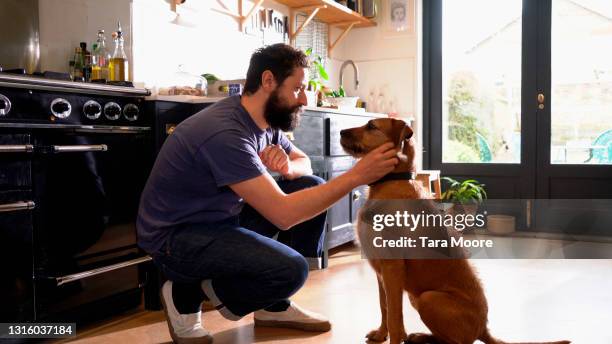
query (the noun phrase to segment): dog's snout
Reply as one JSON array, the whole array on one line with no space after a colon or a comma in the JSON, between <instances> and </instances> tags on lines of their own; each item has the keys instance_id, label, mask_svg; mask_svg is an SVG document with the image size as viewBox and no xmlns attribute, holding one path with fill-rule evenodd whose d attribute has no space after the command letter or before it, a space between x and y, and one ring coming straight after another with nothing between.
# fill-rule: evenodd
<instances>
[{"instance_id":1,"label":"dog's snout","mask_svg":"<svg viewBox=\"0 0 612 344\"><path fill-rule=\"evenodd\" d=\"M352 133L350 129L343 129L345 130L341 130L340 133L341 137L349 137L353 134Z\"/></svg>"}]
</instances>

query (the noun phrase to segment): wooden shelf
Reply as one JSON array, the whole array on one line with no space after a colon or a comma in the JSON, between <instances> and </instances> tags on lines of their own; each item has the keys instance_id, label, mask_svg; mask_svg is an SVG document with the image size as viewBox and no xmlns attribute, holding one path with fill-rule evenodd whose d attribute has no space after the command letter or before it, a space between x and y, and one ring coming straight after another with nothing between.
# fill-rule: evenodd
<instances>
[{"instance_id":1,"label":"wooden shelf","mask_svg":"<svg viewBox=\"0 0 612 344\"><path fill-rule=\"evenodd\" d=\"M352 23L356 23L354 27L371 27L376 26L376 23L365 17L332 0L274 0L278 3L288 6L294 11L309 14L313 12L315 8L325 6L325 8L321 8L316 15L316 19L328 24L346 28Z\"/></svg>"},{"instance_id":2,"label":"wooden shelf","mask_svg":"<svg viewBox=\"0 0 612 344\"><path fill-rule=\"evenodd\" d=\"M328 36L328 55L330 55L332 50L337 46L340 41L344 39L351 29L355 27L371 27L376 26L375 22L367 18L332 0L275 0L279 3L290 7L290 17L289 38L294 45L296 36L315 18L320 21L328 24L328 26L335 26L344 29L336 39L332 41L330 33ZM297 13L303 13L307 15L306 19L297 29L294 27L296 22L295 17Z\"/></svg>"},{"instance_id":3,"label":"wooden shelf","mask_svg":"<svg viewBox=\"0 0 612 344\"><path fill-rule=\"evenodd\" d=\"M343 40L352 28L369 27L377 26L375 22L344 6L332 0L274 0L278 3L289 7L290 13L289 37L292 45L294 44L296 36L315 18L323 23L343 29L343 30L333 42L330 35L328 35L328 56L341 40ZM251 8L244 15L243 8L243 0L238 0L238 12L235 13L227 9L221 0L216 1L222 5L223 9L212 9L218 12L229 15L237 19L240 24L240 31L243 31L245 24L253 14L257 12L265 0L254 0ZM307 15L306 20L297 28L295 28L296 20L296 13L303 13Z\"/></svg>"}]
</instances>

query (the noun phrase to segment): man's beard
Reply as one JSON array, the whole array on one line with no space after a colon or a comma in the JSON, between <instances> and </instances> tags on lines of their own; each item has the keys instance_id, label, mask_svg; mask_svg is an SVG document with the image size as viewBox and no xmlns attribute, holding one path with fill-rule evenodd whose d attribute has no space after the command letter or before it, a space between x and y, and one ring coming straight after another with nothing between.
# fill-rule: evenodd
<instances>
[{"instance_id":1,"label":"man's beard","mask_svg":"<svg viewBox=\"0 0 612 344\"><path fill-rule=\"evenodd\" d=\"M279 129L283 131L292 131L298 124L301 107L299 104L291 106L282 101L279 95L278 90L274 90L266 103L264 117L272 129Z\"/></svg>"}]
</instances>

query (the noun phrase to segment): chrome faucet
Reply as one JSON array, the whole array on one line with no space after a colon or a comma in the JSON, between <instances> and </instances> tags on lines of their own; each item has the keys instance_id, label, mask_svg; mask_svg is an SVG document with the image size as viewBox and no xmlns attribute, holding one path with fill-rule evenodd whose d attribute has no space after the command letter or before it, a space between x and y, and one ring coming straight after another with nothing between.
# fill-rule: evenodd
<instances>
[{"instance_id":1,"label":"chrome faucet","mask_svg":"<svg viewBox=\"0 0 612 344\"><path fill-rule=\"evenodd\" d=\"M351 64L353 66L354 72L355 85L355 89L356 91L359 87L359 72L357 67L353 60L347 60L341 65L340 72L340 79L339 77L340 82L340 86L344 87L343 86L343 79L344 69L347 65Z\"/></svg>"}]
</instances>

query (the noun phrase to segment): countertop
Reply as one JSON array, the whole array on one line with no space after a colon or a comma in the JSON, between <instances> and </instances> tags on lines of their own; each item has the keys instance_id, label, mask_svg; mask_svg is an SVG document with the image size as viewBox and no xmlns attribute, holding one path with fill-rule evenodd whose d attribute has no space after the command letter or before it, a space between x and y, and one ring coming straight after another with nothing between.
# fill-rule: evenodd
<instances>
[{"instance_id":1,"label":"countertop","mask_svg":"<svg viewBox=\"0 0 612 344\"><path fill-rule=\"evenodd\" d=\"M200 103L213 103L220 100L224 99L224 97L207 97L184 95L155 95L153 96L145 97L145 100L150 101L164 101L184 103L193 103L191 104Z\"/></svg>"},{"instance_id":2,"label":"countertop","mask_svg":"<svg viewBox=\"0 0 612 344\"><path fill-rule=\"evenodd\" d=\"M198 103L212 103L224 99L224 97L207 97L184 95L156 95L145 97L145 100L152 101L164 101L195 104ZM306 111L312 111L329 113L333 113L373 117L389 117L385 114L367 112L360 108L350 109L345 108L341 109L308 106L303 108Z\"/></svg>"},{"instance_id":3,"label":"countertop","mask_svg":"<svg viewBox=\"0 0 612 344\"><path fill-rule=\"evenodd\" d=\"M341 109L321 107L315 107L307 106L303 108L306 111L314 111L319 112L332 113L363 116L374 117L388 117L386 114L366 112L364 109L360 108L351 109L345 108Z\"/></svg>"}]
</instances>

